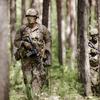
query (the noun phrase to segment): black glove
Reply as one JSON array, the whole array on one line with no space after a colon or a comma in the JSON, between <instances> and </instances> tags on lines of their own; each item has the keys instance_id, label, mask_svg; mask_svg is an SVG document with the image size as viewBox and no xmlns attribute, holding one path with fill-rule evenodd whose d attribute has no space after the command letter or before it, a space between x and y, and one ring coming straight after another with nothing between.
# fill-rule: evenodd
<instances>
[{"instance_id":1,"label":"black glove","mask_svg":"<svg viewBox=\"0 0 100 100\"><path fill-rule=\"evenodd\" d=\"M47 59L46 61L45 59L44 65L47 66L51 66L51 59Z\"/></svg>"}]
</instances>

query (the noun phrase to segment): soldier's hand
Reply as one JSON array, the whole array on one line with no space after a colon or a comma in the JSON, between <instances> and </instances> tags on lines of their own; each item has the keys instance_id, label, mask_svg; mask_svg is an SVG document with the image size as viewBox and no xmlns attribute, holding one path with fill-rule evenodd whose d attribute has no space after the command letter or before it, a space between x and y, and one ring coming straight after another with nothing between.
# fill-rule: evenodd
<instances>
[{"instance_id":1,"label":"soldier's hand","mask_svg":"<svg viewBox=\"0 0 100 100\"><path fill-rule=\"evenodd\" d=\"M45 61L44 65L46 66L50 66L51 64L51 63L50 59L49 59Z\"/></svg>"},{"instance_id":2,"label":"soldier's hand","mask_svg":"<svg viewBox=\"0 0 100 100\"><path fill-rule=\"evenodd\" d=\"M28 42L24 42L23 45L26 47L24 48L31 49L32 49L32 45Z\"/></svg>"},{"instance_id":3,"label":"soldier's hand","mask_svg":"<svg viewBox=\"0 0 100 100\"><path fill-rule=\"evenodd\" d=\"M50 51L45 51L45 58L43 59L44 61L44 65L47 66L51 66L51 56L49 52Z\"/></svg>"}]
</instances>

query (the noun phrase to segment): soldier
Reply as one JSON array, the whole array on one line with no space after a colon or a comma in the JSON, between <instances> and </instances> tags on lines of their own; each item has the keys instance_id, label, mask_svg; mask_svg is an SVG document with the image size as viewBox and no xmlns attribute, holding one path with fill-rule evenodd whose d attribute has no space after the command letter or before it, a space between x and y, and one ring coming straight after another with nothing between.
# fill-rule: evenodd
<instances>
[{"instance_id":1,"label":"soldier","mask_svg":"<svg viewBox=\"0 0 100 100\"><path fill-rule=\"evenodd\" d=\"M21 59L22 65L22 69L24 78L24 82L26 86L28 100L34 100L32 99L37 100L35 97L39 99L38 96L42 88L46 83L46 71L44 66L52 65L51 64L51 35L47 28L43 25L40 24L36 22L37 18L39 18L39 16L37 10L31 8L26 11L26 16L28 23L24 25L22 25L16 34L14 42L15 47L17 47L18 48L15 54L16 61Z\"/></svg>"}]
</instances>

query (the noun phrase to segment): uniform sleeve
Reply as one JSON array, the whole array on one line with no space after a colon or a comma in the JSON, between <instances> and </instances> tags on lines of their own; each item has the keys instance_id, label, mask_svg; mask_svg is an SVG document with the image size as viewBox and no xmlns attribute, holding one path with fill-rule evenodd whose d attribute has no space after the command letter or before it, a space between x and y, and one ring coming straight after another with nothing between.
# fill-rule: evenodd
<instances>
[{"instance_id":1,"label":"uniform sleeve","mask_svg":"<svg viewBox=\"0 0 100 100\"><path fill-rule=\"evenodd\" d=\"M51 63L51 42L52 44L51 38L51 34L45 26L43 26L44 39L45 43L45 51L49 53L48 56L50 57L48 57Z\"/></svg>"},{"instance_id":2,"label":"uniform sleeve","mask_svg":"<svg viewBox=\"0 0 100 100\"><path fill-rule=\"evenodd\" d=\"M43 30L44 34L45 47L45 49L49 51L50 53L51 51L51 34L45 26L44 26Z\"/></svg>"},{"instance_id":3,"label":"uniform sleeve","mask_svg":"<svg viewBox=\"0 0 100 100\"><path fill-rule=\"evenodd\" d=\"M21 29L19 29L16 33L15 37L14 42L15 47L19 48L20 47L22 43L21 36Z\"/></svg>"}]
</instances>

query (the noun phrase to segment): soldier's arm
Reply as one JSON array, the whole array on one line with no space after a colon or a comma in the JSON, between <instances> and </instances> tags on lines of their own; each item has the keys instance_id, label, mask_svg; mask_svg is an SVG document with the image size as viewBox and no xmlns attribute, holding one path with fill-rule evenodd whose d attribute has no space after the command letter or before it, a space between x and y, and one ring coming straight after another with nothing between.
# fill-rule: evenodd
<instances>
[{"instance_id":1,"label":"soldier's arm","mask_svg":"<svg viewBox=\"0 0 100 100\"><path fill-rule=\"evenodd\" d=\"M22 43L21 36L21 29L19 29L16 33L15 37L14 42L15 47L19 48L20 47Z\"/></svg>"},{"instance_id":2,"label":"soldier's arm","mask_svg":"<svg viewBox=\"0 0 100 100\"><path fill-rule=\"evenodd\" d=\"M48 54L50 62L51 64L51 42L52 44L51 38L51 34L45 26L43 26L44 39L45 43L45 49L47 53L48 51L49 55Z\"/></svg>"}]
</instances>

